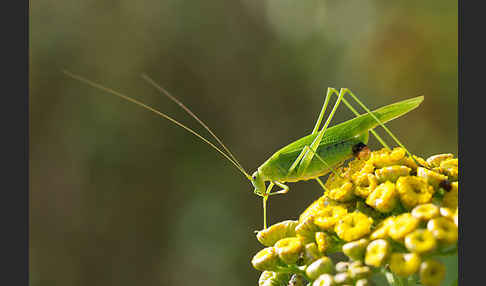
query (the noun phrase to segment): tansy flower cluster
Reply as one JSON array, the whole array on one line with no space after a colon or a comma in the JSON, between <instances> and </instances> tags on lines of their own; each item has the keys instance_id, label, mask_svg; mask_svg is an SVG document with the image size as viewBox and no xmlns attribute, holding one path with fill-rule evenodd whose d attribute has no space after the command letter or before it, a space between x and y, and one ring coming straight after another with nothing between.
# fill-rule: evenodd
<instances>
[{"instance_id":1,"label":"tansy flower cluster","mask_svg":"<svg viewBox=\"0 0 486 286\"><path fill-rule=\"evenodd\" d=\"M445 266L436 258L457 253L458 227L458 159L451 154L439 154L425 160L419 157L408 157L402 148L375 150L362 159L354 159L345 167L337 169L326 182L324 195L314 202L300 215L298 220L285 220L257 233L257 240L266 247L253 257L252 262L255 269L262 271L259 286L296 285L318 286L323 285L373 285L370 276L382 272L391 284L400 285L398 281L414 279L426 286L440 285L445 276Z\"/></svg>"}]
</instances>

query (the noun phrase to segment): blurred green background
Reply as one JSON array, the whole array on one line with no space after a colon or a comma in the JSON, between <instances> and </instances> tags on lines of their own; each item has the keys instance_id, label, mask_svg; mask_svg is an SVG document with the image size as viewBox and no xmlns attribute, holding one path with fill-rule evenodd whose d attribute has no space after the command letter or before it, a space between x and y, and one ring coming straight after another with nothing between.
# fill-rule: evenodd
<instances>
[{"instance_id":1,"label":"blurred green background","mask_svg":"<svg viewBox=\"0 0 486 286\"><path fill-rule=\"evenodd\" d=\"M259 273L250 266L251 257L261 248L252 232L262 227L261 201L245 178L216 152L181 129L147 111L71 79L60 73L63 68L83 75L152 105L204 133L201 128L173 103L161 96L139 77L144 71L180 99L205 121L230 147L249 171L253 171L276 150L311 131L322 105L327 87L348 87L372 109L414 96L425 95L425 100L419 108L388 125L413 153L423 156L447 152L457 154L457 96L458 92L457 55L457 1L373 1L287 0L193 1L37 0L30 2L30 285L256 285ZM291 193L270 199L269 223L294 218L323 192L315 182L291 183ZM342 106L332 124L349 119L353 115ZM370 145L378 147L375 139Z\"/></svg>"}]
</instances>

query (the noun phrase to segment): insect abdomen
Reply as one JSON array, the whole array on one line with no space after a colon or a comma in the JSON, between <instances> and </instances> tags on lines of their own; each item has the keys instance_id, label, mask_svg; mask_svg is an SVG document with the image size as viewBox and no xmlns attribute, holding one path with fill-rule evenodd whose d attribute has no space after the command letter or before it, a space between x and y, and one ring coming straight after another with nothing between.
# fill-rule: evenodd
<instances>
[{"instance_id":1,"label":"insect abdomen","mask_svg":"<svg viewBox=\"0 0 486 286\"><path fill-rule=\"evenodd\" d=\"M291 174L287 173L289 169L299 155L302 150L297 150L290 152L284 152L280 153L276 156L272 157L260 167L261 172L270 180L282 182L292 182L311 179L327 174L331 170L316 156L314 156L310 164L306 170L299 169L299 165ZM321 144L315 152L330 166L337 166L353 156L353 147L360 142L366 144L368 140L368 132L363 133L363 134L344 141L328 144Z\"/></svg>"}]
</instances>

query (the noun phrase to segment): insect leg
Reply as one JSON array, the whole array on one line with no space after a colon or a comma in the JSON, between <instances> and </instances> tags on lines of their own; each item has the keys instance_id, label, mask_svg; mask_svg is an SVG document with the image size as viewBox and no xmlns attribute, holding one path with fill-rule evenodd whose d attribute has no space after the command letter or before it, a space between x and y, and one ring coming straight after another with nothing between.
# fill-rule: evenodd
<instances>
[{"instance_id":1,"label":"insect leg","mask_svg":"<svg viewBox=\"0 0 486 286\"><path fill-rule=\"evenodd\" d=\"M322 182L318 177L314 179L318 182L318 184L325 190L323 191L328 192L328 190L325 186L323 182Z\"/></svg>"},{"instance_id":2,"label":"insect leg","mask_svg":"<svg viewBox=\"0 0 486 286\"><path fill-rule=\"evenodd\" d=\"M309 146L305 146L304 149L308 150L311 152L313 152L316 157L317 158L330 170L332 171L334 175L342 177L342 175L337 172L334 168L327 163L324 159L311 149L310 148ZM324 190L324 191L328 191L323 182L317 177L315 179ZM305 173L305 170L304 171Z\"/></svg>"},{"instance_id":3,"label":"insect leg","mask_svg":"<svg viewBox=\"0 0 486 286\"><path fill-rule=\"evenodd\" d=\"M269 185L267 188L265 193L262 197L263 207L264 225L264 229L268 228L267 227L266 216L266 206L269 194L271 191L274 185L273 181L272 183L271 181Z\"/></svg>"},{"instance_id":4,"label":"insect leg","mask_svg":"<svg viewBox=\"0 0 486 286\"><path fill-rule=\"evenodd\" d=\"M319 145L320 144L325 132L337 109L344 95L344 89L341 89L337 100L335 104L322 129L321 129L316 137L313 141L310 146L310 149L314 152L310 152L310 150L307 150L305 154L301 160L301 162L298 169L299 174L303 173L307 168L310 164L313 157Z\"/></svg>"},{"instance_id":5,"label":"insect leg","mask_svg":"<svg viewBox=\"0 0 486 286\"><path fill-rule=\"evenodd\" d=\"M323 106L318 117L317 121L311 134L315 134L318 130L322 121L330 99L332 94L335 89L333 88L328 88ZM301 152L293 163L289 169L288 173L290 174L295 168L307 151L303 150Z\"/></svg>"},{"instance_id":6,"label":"insect leg","mask_svg":"<svg viewBox=\"0 0 486 286\"><path fill-rule=\"evenodd\" d=\"M317 121L313 130L311 134L315 134L318 130L322 121L324 115L327 108L328 103L330 98L334 90L336 89L332 88L328 88L323 106L319 115Z\"/></svg>"},{"instance_id":7,"label":"insect leg","mask_svg":"<svg viewBox=\"0 0 486 286\"><path fill-rule=\"evenodd\" d=\"M282 188L282 190L275 192L271 193L267 193L269 196L279 194L284 194L288 192L289 191L289 187L286 185L277 181L274 181L276 182L272 182L276 185Z\"/></svg>"},{"instance_id":8,"label":"insect leg","mask_svg":"<svg viewBox=\"0 0 486 286\"><path fill-rule=\"evenodd\" d=\"M342 176L331 166L320 156L308 146L305 146L304 149L310 151L308 152L312 152L318 159L319 160L330 170L337 176ZM303 171L305 171L304 169Z\"/></svg>"},{"instance_id":9,"label":"insect leg","mask_svg":"<svg viewBox=\"0 0 486 286\"><path fill-rule=\"evenodd\" d=\"M371 115L379 124L393 139L398 145L404 149L411 158L413 158L412 154L408 151L408 150L396 137L378 118L361 102L350 90L346 88L344 93L348 93L361 107L367 111L367 113ZM373 135L377 136L374 132Z\"/></svg>"},{"instance_id":10,"label":"insect leg","mask_svg":"<svg viewBox=\"0 0 486 286\"><path fill-rule=\"evenodd\" d=\"M388 149L390 149L390 148L386 143L374 130L370 130L370 131L380 143L384 147ZM352 105L343 97L343 99L342 99L344 103L356 116L356 117L360 116L360 113L356 111ZM331 94L335 94L338 95L338 91L333 88L331 89L333 90ZM349 94L349 89L346 88L345 91L346 89L345 93L348 92ZM369 111L368 109L368 113L372 113ZM359 101L358 104L360 104L361 105Z\"/></svg>"}]
</instances>

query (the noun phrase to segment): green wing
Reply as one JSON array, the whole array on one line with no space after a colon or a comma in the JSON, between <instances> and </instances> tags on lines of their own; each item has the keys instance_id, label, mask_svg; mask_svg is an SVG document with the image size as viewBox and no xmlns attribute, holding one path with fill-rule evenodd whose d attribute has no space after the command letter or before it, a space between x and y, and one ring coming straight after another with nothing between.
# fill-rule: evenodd
<instances>
[{"instance_id":1,"label":"green wing","mask_svg":"<svg viewBox=\"0 0 486 286\"><path fill-rule=\"evenodd\" d=\"M360 116L331 127L327 129L322 140L320 145L325 145L344 141L377 127L380 124L369 114L367 113ZM418 107L425 97L420 96L382 107L371 112L382 122L386 123L405 114ZM316 133L304 137L297 140L277 151L272 157L284 153L292 153L298 150L302 150L306 145L310 145L318 134Z\"/></svg>"}]
</instances>

